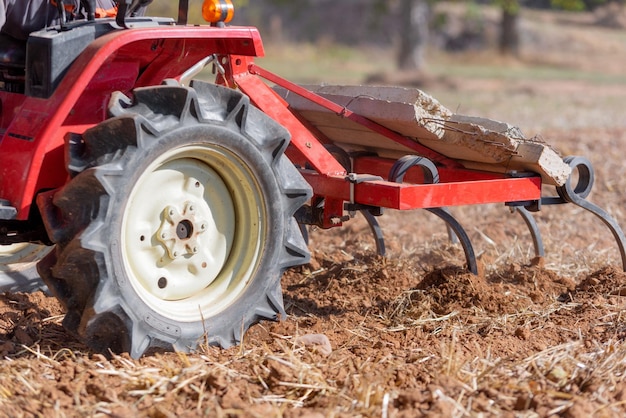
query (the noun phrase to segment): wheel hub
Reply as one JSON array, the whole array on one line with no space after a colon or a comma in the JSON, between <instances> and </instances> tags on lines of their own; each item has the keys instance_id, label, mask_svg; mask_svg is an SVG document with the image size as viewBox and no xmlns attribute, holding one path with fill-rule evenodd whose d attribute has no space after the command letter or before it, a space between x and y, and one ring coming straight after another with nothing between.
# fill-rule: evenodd
<instances>
[{"instance_id":1,"label":"wheel hub","mask_svg":"<svg viewBox=\"0 0 626 418\"><path fill-rule=\"evenodd\" d=\"M186 202L181 210L172 205L166 206L163 210L163 220L158 231L156 236L158 241L164 246L170 259L173 260L183 256L196 254L198 251L198 236L206 231L207 227L207 222L196 216L196 212L192 203Z\"/></svg>"}]
</instances>

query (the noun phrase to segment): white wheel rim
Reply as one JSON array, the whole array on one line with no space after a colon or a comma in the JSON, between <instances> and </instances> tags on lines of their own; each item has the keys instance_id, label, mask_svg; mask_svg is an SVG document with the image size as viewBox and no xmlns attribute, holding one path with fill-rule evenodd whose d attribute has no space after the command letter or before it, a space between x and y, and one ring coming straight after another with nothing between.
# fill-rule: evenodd
<instances>
[{"instance_id":1,"label":"white wheel rim","mask_svg":"<svg viewBox=\"0 0 626 418\"><path fill-rule=\"evenodd\" d=\"M263 194L249 169L237 156L219 146L195 145L175 149L161 156L145 170L133 187L124 212L122 226L122 254L124 266L134 290L149 307L163 316L182 322L196 321L211 317L226 308L238 298L252 279L261 255L266 232Z\"/></svg>"},{"instance_id":2,"label":"white wheel rim","mask_svg":"<svg viewBox=\"0 0 626 418\"><path fill-rule=\"evenodd\" d=\"M24 270L33 267L33 264L38 261L50 251L52 247L28 243L15 243L17 244L5 245L0 245L0 272L15 272Z\"/></svg>"}]
</instances>

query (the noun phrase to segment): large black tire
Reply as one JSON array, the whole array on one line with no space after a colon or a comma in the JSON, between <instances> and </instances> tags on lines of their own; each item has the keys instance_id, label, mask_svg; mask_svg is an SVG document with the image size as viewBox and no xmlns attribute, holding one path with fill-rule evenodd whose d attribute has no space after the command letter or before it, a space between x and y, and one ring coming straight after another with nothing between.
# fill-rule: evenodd
<instances>
[{"instance_id":1,"label":"large black tire","mask_svg":"<svg viewBox=\"0 0 626 418\"><path fill-rule=\"evenodd\" d=\"M310 187L283 153L290 139L287 131L252 105L247 97L233 89L197 82L190 87L164 86L136 89L133 102L121 94L114 95L109 110L114 117L69 141L69 168L74 177L53 199L58 215L46 221L58 251L40 263L41 276L68 311L63 325L98 352L129 352L135 359L154 346L190 351L200 342L227 347L239 343L245 330L255 322L285 315L280 280L285 268L309 262L309 253L293 214L311 195Z\"/></svg>"}]
</instances>

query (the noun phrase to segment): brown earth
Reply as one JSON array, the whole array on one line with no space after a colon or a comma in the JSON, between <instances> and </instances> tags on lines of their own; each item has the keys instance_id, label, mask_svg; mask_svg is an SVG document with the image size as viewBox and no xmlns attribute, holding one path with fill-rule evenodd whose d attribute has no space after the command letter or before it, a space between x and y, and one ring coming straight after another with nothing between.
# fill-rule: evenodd
<instances>
[{"instance_id":1,"label":"brown earth","mask_svg":"<svg viewBox=\"0 0 626 418\"><path fill-rule=\"evenodd\" d=\"M289 317L282 322L257 324L246 334L243 346L227 350L203 347L195 354L160 353L134 361L123 355L110 360L92 353L65 333L59 323L63 314L55 300L41 294L4 294L0 299L1 322L0 403L2 416L276 416L299 417L336 416L384 416L393 417L487 415L592 416L622 416L626 411L626 384L623 379L626 362L626 329L622 317L626 304L626 275L614 264L577 277L548 270L543 259L526 260L528 265L506 262L494 270L485 266L478 277L467 273L453 260L461 254L455 246L429 244L419 254L396 238L388 240L395 255L384 259L375 255L358 227L344 234L323 234L311 264L288 273L284 279L285 301ZM403 231L430 241L418 224ZM324 335L333 351L326 352L323 338L309 340L312 335Z\"/></svg>"},{"instance_id":2,"label":"brown earth","mask_svg":"<svg viewBox=\"0 0 626 418\"><path fill-rule=\"evenodd\" d=\"M203 346L194 354L158 353L134 361L123 355L109 359L91 352L64 331L60 324L63 314L56 300L41 293L0 295L0 416L14 417L127 416L168 417L217 416L274 417L321 417L512 416L617 417L626 415L626 281L615 242L604 225L588 213L570 205L544 208L536 217L544 238L546 258L535 258L531 240L522 220L500 204L451 209L471 236L480 263L480 275L465 273L463 253L458 244L449 244L444 224L426 211L403 213L390 212L381 218L389 255L377 257L375 243L360 215L339 230L311 230L312 263L288 272L282 281L288 317L281 322L256 324L247 332L241 346L226 350ZM622 84L595 89L586 82L565 81L521 91L523 95L548 102L557 96L570 105L560 108L506 104L486 115L536 129L564 155L586 155L595 165L597 182L589 199L609 211L622 225L626 225L625 198L626 179L622 152L626 147L625 89ZM491 97L507 90L513 99L528 82L483 82L454 84L456 94L485 94L486 87L493 86ZM622 103L618 109L606 103Z\"/></svg>"}]
</instances>

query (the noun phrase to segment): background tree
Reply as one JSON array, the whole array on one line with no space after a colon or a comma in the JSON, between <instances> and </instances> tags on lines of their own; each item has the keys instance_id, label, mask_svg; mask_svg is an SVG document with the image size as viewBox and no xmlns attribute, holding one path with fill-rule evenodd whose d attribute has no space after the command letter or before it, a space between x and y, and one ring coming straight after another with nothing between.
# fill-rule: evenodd
<instances>
[{"instance_id":1,"label":"background tree","mask_svg":"<svg viewBox=\"0 0 626 418\"><path fill-rule=\"evenodd\" d=\"M519 23L522 6L533 2L530 0L494 0L495 3L501 7L500 37L499 42L500 51L505 54L518 55L520 47L520 34ZM550 8L571 11L578 11L591 10L597 7L611 2L623 4L624 0L549 0Z\"/></svg>"},{"instance_id":2,"label":"background tree","mask_svg":"<svg viewBox=\"0 0 626 418\"><path fill-rule=\"evenodd\" d=\"M428 40L430 16L430 3L426 0L402 0L400 7L400 17L402 20L400 27L400 45L397 62L399 69L406 70L418 70L424 68L425 58L425 50Z\"/></svg>"},{"instance_id":3,"label":"background tree","mask_svg":"<svg viewBox=\"0 0 626 418\"><path fill-rule=\"evenodd\" d=\"M521 0L496 0L496 2L501 8L501 18L500 27L499 48L501 53L515 56L519 55L520 45L519 21L521 8Z\"/></svg>"},{"instance_id":4,"label":"background tree","mask_svg":"<svg viewBox=\"0 0 626 418\"><path fill-rule=\"evenodd\" d=\"M295 2L291 0L235 0L236 10L234 24L248 24L259 27L269 40L279 41L284 38L298 42L314 42L320 39L353 45L371 42L394 44L398 46L396 60L397 68L404 70L424 69L426 59L425 48L436 36L431 33L434 7L441 0L366 0L339 2L328 0L303 0ZM518 55L521 49L520 22L522 10L527 7L576 11L589 10L612 1L623 4L624 0L455 0L460 3L469 3L469 7L487 3L498 6L501 11L499 24L498 47L503 54ZM157 15L176 17L178 1L155 0L148 11ZM203 0L190 0L190 23L203 23L199 11ZM439 37L445 24L443 20L439 26ZM466 44L469 39L461 38ZM336 11L329 15L328 10ZM337 16L343 16L338 21Z\"/></svg>"}]
</instances>

